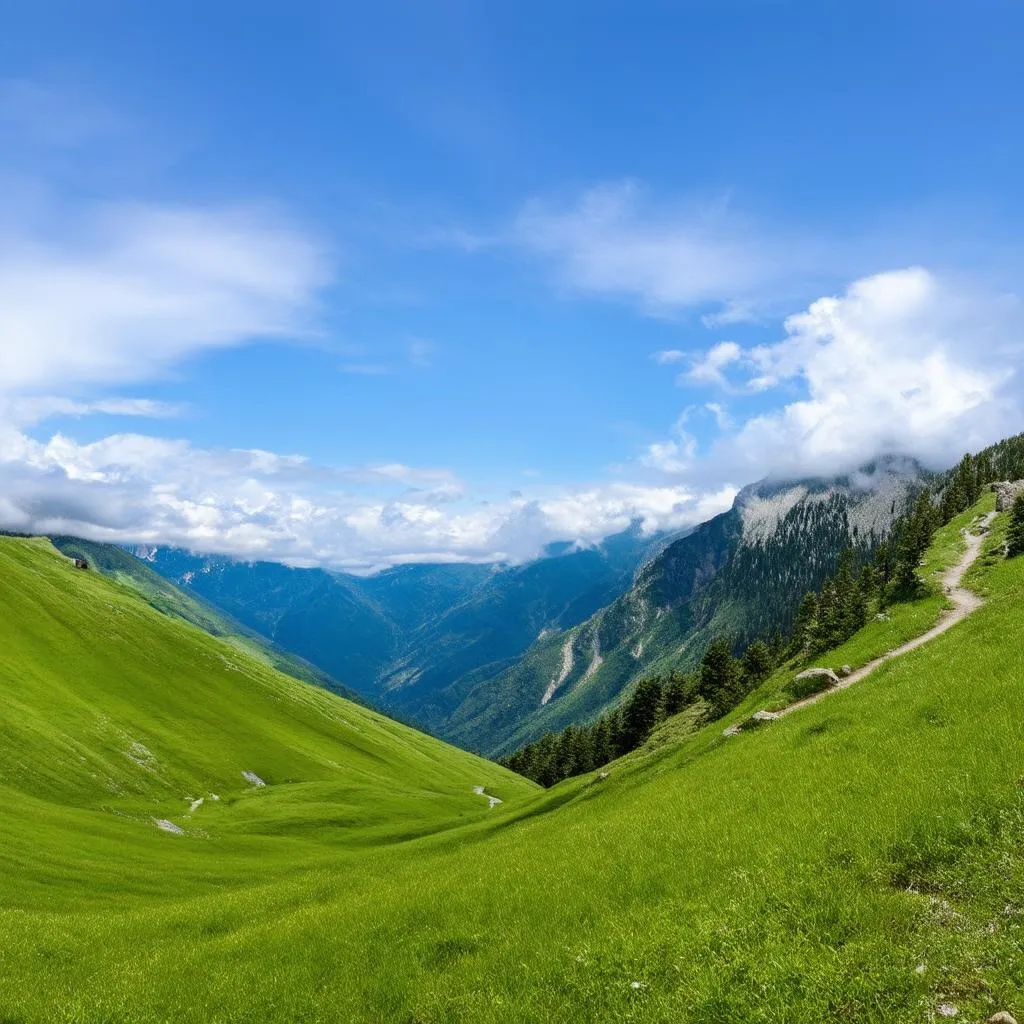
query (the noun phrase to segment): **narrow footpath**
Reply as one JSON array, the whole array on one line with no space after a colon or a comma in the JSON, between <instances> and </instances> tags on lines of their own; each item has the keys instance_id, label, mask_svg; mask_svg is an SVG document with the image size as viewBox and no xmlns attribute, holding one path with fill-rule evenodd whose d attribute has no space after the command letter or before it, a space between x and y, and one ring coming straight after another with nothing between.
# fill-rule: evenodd
<instances>
[{"instance_id":1,"label":"narrow footpath","mask_svg":"<svg viewBox=\"0 0 1024 1024\"><path fill-rule=\"evenodd\" d=\"M775 717L780 718L820 701L838 691L848 688L868 675L881 664L898 657L921 646L940 635L965 618L982 605L983 601L978 595L962 586L963 576L979 555L985 537L996 512L989 512L973 529L962 530L967 547L960 559L944 573L942 579L943 591L954 606L943 611L938 621L932 628L902 645L870 661L840 680L838 684L794 703L779 711Z\"/></svg>"}]
</instances>

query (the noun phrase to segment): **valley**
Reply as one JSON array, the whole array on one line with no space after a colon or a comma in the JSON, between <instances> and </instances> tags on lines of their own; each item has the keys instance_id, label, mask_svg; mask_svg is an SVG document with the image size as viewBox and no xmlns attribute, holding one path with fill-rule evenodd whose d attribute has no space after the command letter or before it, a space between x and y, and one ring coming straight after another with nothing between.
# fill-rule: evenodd
<instances>
[{"instance_id":1,"label":"valley","mask_svg":"<svg viewBox=\"0 0 1024 1024\"><path fill-rule=\"evenodd\" d=\"M966 619L817 704L730 740L721 731L780 700L793 670L782 667L723 720L679 734L545 792L507 772L224 650L221 642L148 609L135 594L95 574L76 573L43 542L0 539L8 606L4 614L5 744L0 778L5 808L0 1006L7 1020L83 1022L366 1020L472 1021L579 1020L919 1021L945 1004L970 1021L1018 1004L1024 903L1024 740L1016 710L1024 663L1012 638L1024 599L1024 562L1002 555L1009 515L997 516L963 582L984 601ZM965 557L961 530L991 513L992 495L936 533L921 571L927 590L814 662L859 666L928 628L942 615L943 597L929 585Z\"/></svg>"}]
</instances>

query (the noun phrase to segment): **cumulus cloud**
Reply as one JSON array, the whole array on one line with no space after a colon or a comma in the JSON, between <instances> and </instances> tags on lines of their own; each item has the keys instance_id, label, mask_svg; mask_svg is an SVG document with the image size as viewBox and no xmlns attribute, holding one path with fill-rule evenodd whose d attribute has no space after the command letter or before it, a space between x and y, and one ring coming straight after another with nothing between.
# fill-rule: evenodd
<instances>
[{"instance_id":1,"label":"cumulus cloud","mask_svg":"<svg viewBox=\"0 0 1024 1024\"><path fill-rule=\"evenodd\" d=\"M725 368L737 362L742 357L742 349L736 342L726 341L717 344L701 356L693 360L690 368L684 376L689 381L701 383L713 383L724 387L727 383L724 373Z\"/></svg>"},{"instance_id":2,"label":"cumulus cloud","mask_svg":"<svg viewBox=\"0 0 1024 1024\"><path fill-rule=\"evenodd\" d=\"M1020 304L1013 296L989 294L957 279L940 277L918 266L858 279L842 295L823 297L785 320L785 337L776 343L746 348L716 346L695 363L688 378L719 386L726 385L721 370L726 364L737 372L735 384L749 391L767 392L782 385L801 388L803 396L750 417L719 443L715 457L729 464L797 471L832 470L883 452L905 453L940 466L965 452L1022 429L1022 387L1015 367L1024 351Z\"/></svg>"}]
</instances>

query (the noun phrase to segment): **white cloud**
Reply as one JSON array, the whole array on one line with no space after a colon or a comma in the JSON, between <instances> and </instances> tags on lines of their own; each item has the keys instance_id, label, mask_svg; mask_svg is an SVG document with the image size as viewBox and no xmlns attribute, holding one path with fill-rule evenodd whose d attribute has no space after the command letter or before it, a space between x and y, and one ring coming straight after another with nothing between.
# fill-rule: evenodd
<instances>
[{"instance_id":1,"label":"white cloud","mask_svg":"<svg viewBox=\"0 0 1024 1024\"><path fill-rule=\"evenodd\" d=\"M687 358L687 354L681 350L675 349L663 350L655 352L652 357L654 361L661 365L666 365L681 362Z\"/></svg>"},{"instance_id":2,"label":"white cloud","mask_svg":"<svg viewBox=\"0 0 1024 1024\"><path fill-rule=\"evenodd\" d=\"M417 469L396 464L333 470L313 465L303 458L256 451L208 451L184 443L131 434L115 435L85 446L59 434L41 443L7 427L0 432L0 527L38 532L75 534L99 540L169 544L239 556L360 569L408 561L521 560L533 557L550 541L569 539L595 541L640 519L648 532L695 524L727 506L735 492L732 487L708 496L685 486L601 485L487 503L465 501L461 483L446 469ZM379 493L390 484L391 495Z\"/></svg>"},{"instance_id":3,"label":"white cloud","mask_svg":"<svg viewBox=\"0 0 1024 1024\"><path fill-rule=\"evenodd\" d=\"M165 419L183 415L187 407L180 403L172 403L140 398L108 398L91 401L78 401L57 396L39 395L6 397L0 389L0 420L21 426L30 426L55 416L82 417L98 414L115 416Z\"/></svg>"},{"instance_id":4,"label":"white cloud","mask_svg":"<svg viewBox=\"0 0 1024 1024\"><path fill-rule=\"evenodd\" d=\"M723 370L741 359L744 352L736 342L726 341L715 345L702 356L694 358L690 368L684 375L685 380L698 383L711 383L724 387L728 385Z\"/></svg>"},{"instance_id":5,"label":"white cloud","mask_svg":"<svg viewBox=\"0 0 1024 1024\"><path fill-rule=\"evenodd\" d=\"M635 183L627 182L592 187L571 207L558 209L537 201L527 204L518 218L515 235L519 244L552 260L561 286L581 293L633 299L648 312L662 314L686 307L721 304L721 311L708 314L711 325L755 318L754 305L768 286L814 267L807 245L790 240L774 242L753 231L722 202L680 205L670 208L654 207Z\"/></svg>"},{"instance_id":6,"label":"white cloud","mask_svg":"<svg viewBox=\"0 0 1024 1024\"><path fill-rule=\"evenodd\" d=\"M296 336L312 329L309 314L317 289L327 281L326 264L317 246L299 232L257 211L118 205L100 209L50 238L0 236L0 388L7 392L92 384L112 385L151 378L168 366L204 348L232 346L257 338Z\"/></svg>"},{"instance_id":7,"label":"white cloud","mask_svg":"<svg viewBox=\"0 0 1024 1024\"><path fill-rule=\"evenodd\" d=\"M732 421L726 408L719 403L709 402L704 405L704 409L712 414L719 429L726 430L732 426Z\"/></svg>"},{"instance_id":8,"label":"white cloud","mask_svg":"<svg viewBox=\"0 0 1024 1024\"><path fill-rule=\"evenodd\" d=\"M715 457L733 472L739 463L754 470L832 471L883 452L909 453L937 466L1022 428L1022 387L1015 368L1024 350L1024 330L1019 302L1012 296L991 294L915 266L855 281L842 295L822 298L785 321L786 338L776 343L743 350L730 348L724 361L747 374L746 390L766 392L783 383L802 388L806 395L747 418L734 433L720 440ZM699 364L702 372L689 378L722 385L716 373L724 358L718 345Z\"/></svg>"},{"instance_id":9,"label":"white cloud","mask_svg":"<svg viewBox=\"0 0 1024 1024\"><path fill-rule=\"evenodd\" d=\"M759 317L752 303L748 301L730 300L721 309L715 312L706 314L701 317L701 322L705 327L714 328L739 323L756 322Z\"/></svg>"}]
</instances>

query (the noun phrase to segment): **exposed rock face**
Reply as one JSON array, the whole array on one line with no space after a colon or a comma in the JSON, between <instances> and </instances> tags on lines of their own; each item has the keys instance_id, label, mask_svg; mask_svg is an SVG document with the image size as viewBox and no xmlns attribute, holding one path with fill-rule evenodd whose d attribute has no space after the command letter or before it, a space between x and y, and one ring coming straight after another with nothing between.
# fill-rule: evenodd
<instances>
[{"instance_id":1,"label":"exposed rock face","mask_svg":"<svg viewBox=\"0 0 1024 1024\"><path fill-rule=\"evenodd\" d=\"M1024 493L1024 479L1015 481L1004 481L993 483L992 488L996 494L996 510L1000 512L1009 510L1018 494Z\"/></svg>"}]
</instances>

